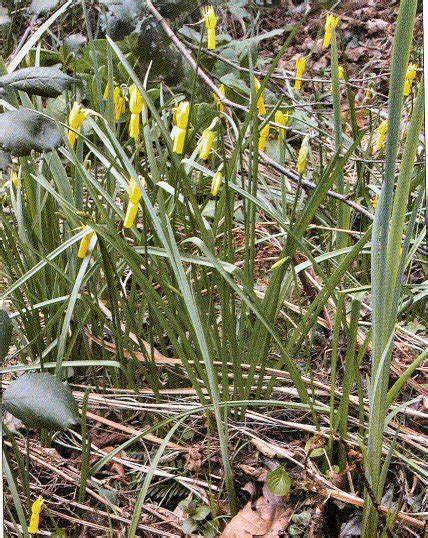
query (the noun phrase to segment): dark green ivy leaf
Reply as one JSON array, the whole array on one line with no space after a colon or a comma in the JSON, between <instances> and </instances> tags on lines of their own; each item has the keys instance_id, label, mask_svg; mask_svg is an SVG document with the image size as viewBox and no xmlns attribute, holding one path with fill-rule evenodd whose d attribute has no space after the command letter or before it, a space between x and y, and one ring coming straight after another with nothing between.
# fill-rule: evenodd
<instances>
[{"instance_id":1,"label":"dark green ivy leaf","mask_svg":"<svg viewBox=\"0 0 428 538\"><path fill-rule=\"evenodd\" d=\"M45 429L52 431L63 431L78 423L79 417L77 404L68 385L64 384L54 375L47 373L27 373L12 382L4 393L3 399L4 407L13 415L24 423L28 428Z\"/></svg>"},{"instance_id":2,"label":"dark green ivy leaf","mask_svg":"<svg viewBox=\"0 0 428 538\"><path fill-rule=\"evenodd\" d=\"M53 120L41 114L29 109L22 108L20 109L6 112L0 115L0 144L6 152L16 156L24 156L29 155L32 150L40 152L49 151L59 146L62 141L61 133Z\"/></svg>"},{"instance_id":3,"label":"dark green ivy leaf","mask_svg":"<svg viewBox=\"0 0 428 538\"><path fill-rule=\"evenodd\" d=\"M57 97L65 90L71 86L76 80L60 70L58 67L28 67L13 72L0 77L0 88L10 88L23 91L31 95L38 95L44 97Z\"/></svg>"}]
</instances>

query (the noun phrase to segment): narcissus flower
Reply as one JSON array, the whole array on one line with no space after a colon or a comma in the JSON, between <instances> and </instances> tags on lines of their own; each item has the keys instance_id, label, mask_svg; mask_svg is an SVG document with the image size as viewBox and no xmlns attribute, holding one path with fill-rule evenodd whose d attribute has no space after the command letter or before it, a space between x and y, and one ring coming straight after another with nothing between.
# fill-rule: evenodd
<instances>
[{"instance_id":1,"label":"narcissus flower","mask_svg":"<svg viewBox=\"0 0 428 538\"><path fill-rule=\"evenodd\" d=\"M217 94L213 93L214 100L216 101L218 109L221 116L224 112L224 108L225 109L224 105ZM218 89L221 95L225 96L225 88L224 84L221 84Z\"/></svg>"},{"instance_id":2,"label":"narcissus flower","mask_svg":"<svg viewBox=\"0 0 428 538\"><path fill-rule=\"evenodd\" d=\"M31 514L30 523L27 531L31 534L35 534L39 533L40 514L44 506L44 500L42 496L39 496L36 500L32 505L31 510Z\"/></svg>"},{"instance_id":3,"label":"narcissus flower","mask_svg":"<svg viewBox=\"0 0 428 538\"><path fill-rule=\"evenodd\" d=\"M211 194L214 198L215 197L219 194L221 187L223 183L223 175L221 171L219 169L214 175L212 180L211 189Z\"/></svg>"},{"instance_id":4,"label":"narcissus flower","mask_svg":"<svg viewBox=\"0 0 428 538\"><path fill-rule=\"evenodd\" d=\"M306 135L303 140L299 151L298 156L297 166L299 174L303 174L306 170L309 151L309 135Z\"/></svg>"},{"instance_id":5,"label":"narcissus flower","mask_svg":"<svg viewBox=\"0 0 428 538\"><path fill-rule=\"evenodd\" d=\"M277 110L275 113L275 117L274 119L275 123L276 123L285 127L289 124L290 118L289 114L287 113L282 112L281 110ZM279 128L277 127L279 139L284 138L285 138L286 133L286 129L284 128Z\"/></svg>"},{"instance_id":6,"label":"narcissus flower","mask_svg":"<svg viewBox=\"0 0 428 538\"><path fill-rule=\"evenodd\" d=\"M328 14L326 18L325 27L325 31L323 44L324 48L326 48L330 46L333 33L333 32L338 25L340 21L339 17L337 17L332 14Z\"/></svg>"},{"instance_id":7,"label":"narcissus flower","mask_svg":"<svg viewBox=\"0 0 428 538\"><path fill-rule=\"evenodd\" d=\"M259 97L257 101L257 105L258 109L260 115L265 115L267 110L266 109L264 97L263 92ZM261 85L258 79L255 76L254 81L254 82L256 93L258 93L260 89Z\"/></svg>"},{"instance_id":8,"label":"narcissus flower","mask_svg":"<svg viewBox=\"0 0 428 538\"><path fill-rule=\"evenodd\" d=\"M213 6L208 6L203 10L203 14L205 25L207 29L208 42L207 47L210 50L216 50L216 28L218 19L215 13Z\"/></svg>"},{"instance_id":9,"label":"narcissus flower","mask_svg":"<svg viewBox=\"0 0 428 538\"><path fill-rule=\"evenodd\" d=\"M270 131L270 126L268 122L261 130L260 133L259 137L258 146L259 151L265 151Z\"/></svg>"},{"instance_id":10,"label":"narcissus flower","mask_svg":"<svg viewBox=\"0 0 428 538\"><path fill-rule=\"evenodd\" d=\"M373 153L375 153L379 151L384 147L386 139L386 137L388 129L388 120L383 120L379 126L377 130L375 141L373 145Z\"/></svg>"},{"instance_id":11,"label":"narcissus flower","mask_svg":"<svg viewBox=\"0 0 428 538\"><path fill-rule=\"evenodd\" d=\"M190 103L187 101L183 101L174 109L174 121L175 125L173 129L171 134L174 142L173 145L173 151L178 154L182 154L184 150L184 145L188 126L190 110Z\"/></svg>"},{"instance_id":12,"label":"narcissus flower","mask_svg":"<svg viewBox=\"0 0 428 538\"><path fill-rule=\"evenodd\" d=\"M339 80L343 80L344 78L344 70L342 66L339 66L338 69L338 76Z\"/></svg>"},{"instance_id":13,"label":"narcissus flower","mask_svg":"<svg viewBox=\"0 0 428 538\"><path fill-rule=\"evenodd\" d=\"M307 57L301 56L297 58L296 63L296 75L294 87L295 90L300 90L302 86L302 77L306 69L307 65Z\"/></svg>"},{"instance_id":14,"label":"narcissus flower","mask_svg":"<svg viewBox=\"0 0 428 538\"><path fill-rule=\"evenodd\" d=\"M134 178L131 178L129 183L128 188L129 201L126 214L124 221L124 228L131 228L134 224L138 211L139 202L142 196L142 192L140 188ZM139 175L139 179L144 188L146 184L144 179Z\"/></svg>"},{"instance_id":15,"label":"narcissus flower","mask_svg":"<svg viewBox=\"0 0 428 538\"><path fill-rule=\"evenodd\" d=\"M208 159L208 158L211 153L216 137L216 132L208 128L203 131L201 139L199 146L199 155L200 159L204 160Z\"/></svg>"},{"instance_id":16,"label":"narcissus flower","mask_svg":"<svg viewBox=\"0 0 428 538\"><path fill-rule=\"evenodd\" d=\"M96 235L94 231L91 231L91 232L84 236L81 241L79 247L78 253L78 257L82 259L85 258L88 253L92 239L95 235ZM89 231L90 227L86 225L82 228Z\"/></svg>"},{"instance_id":17,"label":"narcissus flower","mask_svg":"<svg viewBox=\"0 0 428 538\"><path fill-rule=\"evenodd\" d=\"M141 93L135 84L132 84L129 89L129 106L131 114L130 122L129 127L129 132L131 139L138 140L140 133L140 115L143 109L144 103L143 97Z\"/></svg>"},{"instance_id":18,"label":"narcissus flower","mask_svg":"<svg viewBox=\"0 0 428 538\"><path fill-rule=\"evenodd\" d=\"M125 111L126 103L122 88L118 86L114 90L113 96L115 108L115 118L118 122L120 120L122 116Z\"/></svg>"},{"instance_id":19,"label":"narcissus flower","mask_svg":"<svg viewBox=\"0 0 428 538\"><path fill-rule=\"evenodd\" d=\"M84 109L81 104L75 101L71 110L69 114L69 126L75 130L73 131L69 130L68 136L71 147L74 147L77 137L76 131L79 131L84 121L88 116L90 112L88 109Z\"/></svg>"},{"instance_id":20,"label":"narcissus flower","mask_svg":"<svg viewBox=\"0 0 428 538\"><path fill-rule=\"evenodd\" d=\"M415 80L417 73L417 65L415 64L409 64L408 68L407 69L405 82L404 89L404 96L406 96L410 95L414 80Z\"/></svg>"}]
</instances>

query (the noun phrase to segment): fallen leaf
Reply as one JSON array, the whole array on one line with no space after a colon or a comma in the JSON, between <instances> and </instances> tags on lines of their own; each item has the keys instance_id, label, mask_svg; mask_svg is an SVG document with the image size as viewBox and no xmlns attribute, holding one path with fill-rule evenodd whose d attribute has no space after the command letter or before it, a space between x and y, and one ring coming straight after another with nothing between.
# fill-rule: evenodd
<instances>
[{"instance_id":1,"label":"fallen leaf","mask_svg":"<svg viewBox=\"0 0 428 538\"><path fill-rule=\"evenodd\" d=\"M248 502L242 510L229 522L220 538L252 538L256 536L266 538L277 538L284 536L284 532L289 525L292 509L287 507L272 496L267 497L264 495L257 500L255 509L252 508L251 502Z\"/></svg>"}]
</instances>

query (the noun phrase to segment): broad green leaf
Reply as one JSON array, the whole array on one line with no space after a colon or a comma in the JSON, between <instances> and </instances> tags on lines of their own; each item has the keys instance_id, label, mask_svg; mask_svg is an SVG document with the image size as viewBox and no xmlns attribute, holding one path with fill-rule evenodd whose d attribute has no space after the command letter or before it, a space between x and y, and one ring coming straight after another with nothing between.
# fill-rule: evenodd
<instances>
[{"instance_id":1,"label":"broad green leaf","mask_svg":"<svg viewBox=\"0 0 428 538\"><path fill-rule=\"evenodd\" d=\"M279 496L285 496L289 493L292 483L291 478L289 474L284 467L280 465L268 475L267 480L267 485L272 494Z\"/></svg>"},{"instance_id":2,"label":"broad green leaf","mask_svg":"<svg viewBox=\"0 0 428 538\"><path fill-rule=\"evenodd\" d=\"M23 91L31 95L38 95L44 97L56 97L68 88L77 80L63 72L57 67L27 67L7 74L0 77L0 88L10 88Z\"/></svg>"},{"instance_id":3,"label":"broad green leaf","mask_svg":"<svg viewBox=\"0 0 428 538\"><path fill-rule=\"evenodd\" d=\"M4 393L3 401L5 409L19 419L29 428L44 428L51 431L63 431L78 423L79 417L77 404L69 387L63 383L56 377L48 373L29 373L23 375L11 383Z\"/></svg>"},{"instance_id":4,"label":"broad green leaf","mask_svg":"<svg viewBox=\"0 0 428 538\"><path fill-rule=\"evenodd\" d=\"M61 133L53 120L48 117L29 109L22 108L22 109L10 111L0 114L0 144L4 150L16 156L25 156L30 154L32 150L40 152L49 151L53 150L61 144L62 138Z\"/></svg>"},{"instance_id":5,"label":"broad green leaf","mask_svg":"<svg viewBox=\"0 0 428 538\"><path fill-rule=\"evenodd\" d=\"M13 325L8 313L4 310L0 310L0 361L3 361L7 354L10 346L12 335Z\"/></svg>"}]
</instances>

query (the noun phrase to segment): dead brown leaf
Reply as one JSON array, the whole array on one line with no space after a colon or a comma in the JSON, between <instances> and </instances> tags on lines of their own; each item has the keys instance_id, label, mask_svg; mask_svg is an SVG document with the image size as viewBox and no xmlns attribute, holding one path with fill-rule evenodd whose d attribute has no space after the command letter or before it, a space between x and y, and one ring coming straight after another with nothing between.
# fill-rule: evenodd
<instances>
[{"instance_id":1,"label":"dead brown leaf","mask_svg":"<svg viewBox=\"0 0 428 538\"><path fill-rule=\"evenodd\" d=\"M258 499L254 509L249 501L242 510L229 522L220 538L251 538L255 537L272 538L278 538L283 535L283 531L288 527L292 512L292 508L285 506L277 497L271 496L268 498L264 495Z\"/></svg>"}]
</instances>

